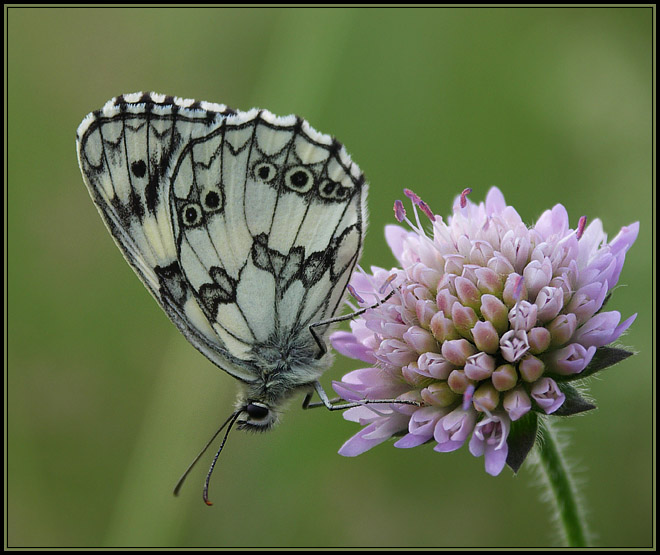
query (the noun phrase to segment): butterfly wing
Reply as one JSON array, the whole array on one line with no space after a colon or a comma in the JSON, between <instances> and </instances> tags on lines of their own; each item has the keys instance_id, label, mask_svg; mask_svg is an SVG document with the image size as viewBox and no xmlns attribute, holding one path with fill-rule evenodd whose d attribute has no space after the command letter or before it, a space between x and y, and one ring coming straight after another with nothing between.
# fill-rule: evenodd
<instances>
[{"instance_id":1,"label":"butterfly wing","mask_svg":"<svg viewBox=\"0 0 660 555\"><path fill-rule=\"evenodd\" d=\"M190 342L214 363L238 379L253 382L258 372L251 364L233 355L214 331L181 268L175 240L170 201L169 172L180 153L193 138L207 133L232 111L221 105L199 104L160 95L136 93L111 99L102 109L88 115L79 126L77 133L78 158L85 183L104 221L127 260L170 318Z\"/></svg>"},{"instance_id":2,"label":"butterfly wing","mask_svg":"<svg viewBox=\"0 0 660 555\"><path fill-rule=\"evenodd\" d=\"M263 345L286 345L302 335L311 340L308 324L332 316L338 308L351 273L359 257L366 223L365 202L367 188L361 173L340 144L328 136L317 133L304 121L293 116L279 118L265 111L254 110L228 117L219 128L189 143L172 172L173 205L179 217L175 234L183 268L208 314L212 315L216 332L233 351L247 358L257 356ZM209 274L215 278L212 285L204 281Z\"/></svg>"},{"instance_id":3,"label":"butterfly wing","mask_svg":"<svg viewBox=\"0 0 660 555\"><path fill-rule=\"evenodd\" d=\"M82 172L91 195L111 233L133 268L171 319L194 346L218 366L243 382L253 382L262 374L255 355L264 344L285 343L305 332L310 323L328 318L336 312L351 273L359 257L366 224L366 186L362 174L338 142L313 130L306 122L292 115L281 119L265 111L234 112L224 106L138 92L113 99L100 110L87 116L78 129L78 156Z\"/></svg>"}]
</instances>

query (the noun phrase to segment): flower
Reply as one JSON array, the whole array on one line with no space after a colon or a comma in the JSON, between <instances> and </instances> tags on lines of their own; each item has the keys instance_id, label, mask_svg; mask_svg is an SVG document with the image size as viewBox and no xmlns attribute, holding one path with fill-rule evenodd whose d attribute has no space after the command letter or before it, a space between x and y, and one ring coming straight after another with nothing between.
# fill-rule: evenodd
<instances>
[{"instance_id":1,"label":"flower","mask_svg":"<svg viewBox=\"0 0 660 555\"><path fill-rule=\"evenodd\" d=\"M535 225L529 228L496 188L490 189L485 202L477 205L467 199L468 189L455 200L452 216L444 222L413 191L403 191L413 204L414 222L408 219L402 201L395 202L395 218L408 224L409 230L393 224L385 228L386 239L401 267L388 270L377 267L353 273L349 289L363 312L351 322L351 332L335 332L329 337L336 351L370 365L350 372L332 386L338 394L357 405L345 411L345 418L360 424L364 428L344 444L339 453L354 457L394 436L401 436L393 446L406 449L434 441L436 452L454 451L467 442L473 456L484 456L487 473L497 476L507 463L516 472L536 439L538 415L566 416L594 408L570 382L590 375L631 355L627 350L605 346L617 339L634 321L636 314L621 322L619 311L601 311L620 276L626 253L638 235L639 223L625 227L609 242L598 219L587 225L584 216L573 231L565 208L559 204L543 213ZM432 233L425 233L417 208L432 222ZM369 404L364 400L398 400L400 402Z\"/></svg>"}]
</instances>

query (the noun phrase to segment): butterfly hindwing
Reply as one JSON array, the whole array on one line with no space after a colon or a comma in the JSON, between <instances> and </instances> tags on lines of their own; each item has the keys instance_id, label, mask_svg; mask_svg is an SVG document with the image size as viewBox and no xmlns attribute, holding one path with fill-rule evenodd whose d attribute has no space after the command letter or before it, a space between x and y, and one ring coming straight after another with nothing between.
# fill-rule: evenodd
<instances>
[{"instance_id":1,"label":"butterfly hindwing","mask_svg":"<svg viewBox=\"0 0 660 555\"><path fill-rule=\"evenodd\" d=\"M217 335L201 309L192 289L182 271L174 238L174 225L169 198L169 168L196 134L203 134L229 111L221 105L209 105L206 111L192 110L176 103L173 98L136 94L113 98L102 109L87 116L80 125L77 135L79 165L91 195L105 222L128 261L165 311L190 342L213 362L242 381L253 381L256 371L233 355Z\"/></svg>"},{"instance_id":2,"label":"butterfly hindwing","mask_svg":"<svg viewBox=\"0 0 660 555\"><path fill-rule=\"evenodd\" d=\"M79 162L94 201L125 256L175 324L198 349L219 366L242 381L253 382L260 374L256 361L260 345L278 343L307 334L309 324L332 317L340 305L348 279L359 257L366 225L365 197L367 187L360 171L337 141L312 129L305 121L293 116L281 118L264 111L235 112L221 105L184 101L158 95L138 93L115 98L84 120L78 131Z\"/></svg>"}]
</instances>

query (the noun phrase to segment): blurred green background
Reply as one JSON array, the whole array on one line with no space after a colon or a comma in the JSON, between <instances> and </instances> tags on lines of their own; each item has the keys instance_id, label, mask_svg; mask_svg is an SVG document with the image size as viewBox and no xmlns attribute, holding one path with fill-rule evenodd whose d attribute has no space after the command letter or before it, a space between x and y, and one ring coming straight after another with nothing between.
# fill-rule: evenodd
<instances>
[{"instance_id":1,"label":"blurred green background","mask_svg":"<svg viewBox=\"0 0 660 555\"><path fill-rule=\"evenodd\" d=\"M76 161L75 131L82 118L117 94L148 90L222 103L244 110L256 105L282 115L295 112L342 141L371 182L369 230L362 265L395 265L383 239L383 225L393 222L392 204L405 186L414 189L439 214L448 215L454 196L470 185L474 202L482 201L489 187L496 184L529 224L556 202L566 205L573 227L582 215L601 218L610 238L624 225L640 220L641 234L630 252L610 308L640 315L622 342L640 353L590 383L599 410L565 422L567 451L581 486L596 546L649 546L652 542L654 447L652 370L653 16L652 8L235 9L19 8L7 9L7 210L8 214L7 543L10 547L155 546L207 547L276 546L557 546L551 506L543 503L535 471L526 464L515 478L507 467L496 479L466 449L439 455L429 447L403 451L386 443L354 459L339 457L337 450L359 427L324 409L302 412L296 400L273 434L232 434L211 482L212 509L202 504L201 488L211 455L193 472L178 499L170 493L178 476L232 408L236 384L188 344L154 302L114 245L84 187ZM339 357L322 382L327 386L360 363Z\"/></svg>"}]
</instances>

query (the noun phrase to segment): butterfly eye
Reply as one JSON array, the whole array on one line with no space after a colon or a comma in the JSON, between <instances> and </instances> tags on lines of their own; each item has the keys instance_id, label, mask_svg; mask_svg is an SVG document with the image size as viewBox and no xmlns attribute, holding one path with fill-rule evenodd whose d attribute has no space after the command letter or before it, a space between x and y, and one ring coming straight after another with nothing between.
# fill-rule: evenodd
<instances>
[{"instance_id":1,"label":"butterfly eye","mask_svg":"<svg viewBox=\"0 0 660 555\"><path fill-rule=\"evenodd\" d=\"M268 416L269 412L269 408L264 405L255 403L248 403L246 409L247 412L250 417L257 420L260 420Z\"/></svg>"},{"instance_id":2,"label":"butterfly eye","mask_svg":"<svg viewBox=\"0 0 660 555\"><path fill-rule=\"evenodd\" d=\"M218 210L222 208L222 198L221 194L213 190L210 190L204 194L203 199L203 207L208 211L214 211Z\"/></svg>"},{"instance_id":3,"label":"butterfly eye","mask_svg":"<svg viewBox=\"0 0 660 555\"><path fill-rule=\"evenodd\" d=\"M183 206L181 210L181 218L184 224L190 227L198 225L202 219L202 214L199 205L190 203Z\"/></svg>"},{"instance_id":4,"label":"butterfly eye","mask_svg":"<svg viewBox=\"0 0 660 555\"><path fill-rule=\"evenodd\" d=\"M284 181L287 188L299 193L305 193L309 191L314 184L314 178L311 172L305 168L301 167L293 167L286 172Z\"/></svg>"},{"instance_id":5,"label":"butterfly eye","mask_svg":"<svg viewBox=\"0 0 660 555\"><path fill-rule=\"evenodd\" d=\"M269 183L274 180L277 174L277 170L275 166L271 163L264 162L255 165L253 171L255 178L265 183Z\"/></svg>"}]
</instances>

